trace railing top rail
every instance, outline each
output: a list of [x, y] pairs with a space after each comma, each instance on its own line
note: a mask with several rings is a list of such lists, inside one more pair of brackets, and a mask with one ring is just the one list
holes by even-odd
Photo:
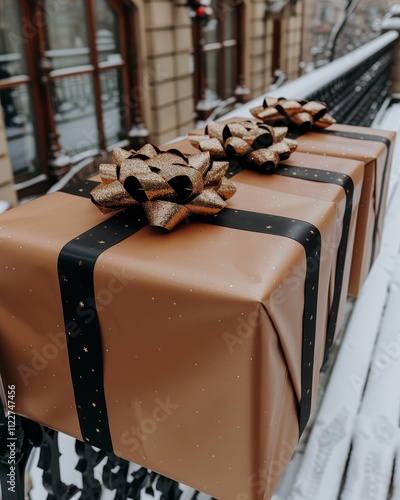
[[[266, 93], [266, 95], [275, 97], [294, 98], [305, 98], [346, 73], [385, 47], [391, 45], [395, 40], [399, 38], [399, 33], [395, 31], [389, 31], [368, 43], [348, 54], [339, 58], [328, 64], [298, 78], [288, 82], [278, 88]], [[252, 117], [249, 109], [260, 105], [260, 100], [264, 96], [260, 96], [235, 109], [223, 117], [224, 119], [240, 115], [246, 117]]]

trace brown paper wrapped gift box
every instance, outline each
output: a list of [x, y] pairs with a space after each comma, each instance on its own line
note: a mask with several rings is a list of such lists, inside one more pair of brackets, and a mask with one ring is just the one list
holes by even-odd
[[364, 179], [357, 225], [353, 258], [349, 287], [349, 295], [357, 296], [373, 262], [376, 258], [379, 252], [381, 242], [388, 187], [393, 151], [395, 132], [349, 125], [335, 124], [321, 131], [309, 132], [297, 138], [298, 144], [298, 151], [341, 158], [359, 160], [365, 163]]
[[[268, 174], [247, 169], [241, 170], [237, 168], [237, 164], [247, 167], [245, 162], [237, 162], [231, 159], [231, 172], [235, 171], [234, 181], [261, 187], [265, 187], [281, 192], [295, 194], [337, 203], [337, 241], [332, 242], [335, 249], [333, 257], [333, 262], [330, 292], [328, 299], [329, 308], [327, 352], [343, 323], [353, 251], [358, 211], [362, 187], [364, 170], [364, 163], [357, 161], [295, 152], [289, 159], [281, 163], [275, 174]], [[173, 143], [167, 147], [179, 149], [186, 154], [194, 154], [199, 152], [187, 138]]]
[[[358, 215], [352, 263], [350, 274], [348, 291], [350, 296], [357, 296], [379, 251], [380, 247], [390, 171], [395, 137], [395, 132], [342, 124], [334, 124], [325, 129], [310, 131], [299, 136], [295, 130], [292, 136], [296, 138], [298, 145], [297, 151], [307, 153], [326, 156], [331, 156], [343, 159], [351, 159], [364, 162], [365, 168], [363, 184]], [[225, 122], [243, 121], [248, 118], [234, 117]], [[189, 133], [197, 134], [204, 133], [204, 129], [199, 129]]]
[[[269, 499], [294, 449], [315, 398], [319, 370], [323, 359], [326, 308], [332, 257], [327, 246], [336, 227], [336, 206], [332, 203], [242, 185], [219, 216], [183, 222], [169, 234], [148, 226], [142, 217], [126, 211], [118, 215], [102, 215], [86, 197], [58, 191], [5, 213], [0, 217], [0, 365], [3, 384], [16, 384], [16, 413], [107, 450], [111, 446], [118, 455], [203, 491], [221, 500]], [[99, 364], [92, 328], [98, 321], [101, 352]], [[92, 248], [99, 252], [93, 268]], [[95, 301], [88, 292], [94, 286]]]

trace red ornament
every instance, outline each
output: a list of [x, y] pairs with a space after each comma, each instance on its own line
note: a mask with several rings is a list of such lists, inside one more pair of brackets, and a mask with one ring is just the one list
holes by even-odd
[[205, 8], [201, 6], [196, 9], [196, 15], [199, 17], [204, 17], [206, 14]]

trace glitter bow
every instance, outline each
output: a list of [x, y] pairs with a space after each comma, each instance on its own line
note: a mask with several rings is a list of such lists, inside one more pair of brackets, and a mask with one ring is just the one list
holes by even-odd
[[102, 183], [91, 191], [91, 197], [96, 206], [104, 213], [136, 205], [142, 206], [150, 225], [157, 226], [170, 230], [190, 214], [209, 215], [216, 214], [226, 206], [225, 200], [229, 199], [236, 191], [236, 187], [231, 181], [224, 177], [229, 165], [226, 161], [212, 161], [210, 153], [200, 153], [187, 158], [177, 150], [162, 152], [152, 144], [147, 144], [137, 151], [129, 151], [119, 148], [114, 149], [112, 155], [113, 164], [101, 164], [99, 168]]
[[325, 128], [337, 122], [332, 116], [327, 113], [327, 108], [324, 103], [317, 101], [295, 100], [287, 100], [283, 98], [266, 97], [263, 102], [262, 106], [257, 107], [250, 109], [252, 115], [266, 123], [291, 126], [304, 132], [308, 131], [314, 126], [321, 128]]
[[273, 127], [267, 124], [260, 122], [245, 120], [246, 121], [233, 122], [225, 124], [220, 122], [210, 122], [205, 129], [206, 135], [189, 135], [188, 138], [193, 145], [202, 151], [209, 151], [213, 156], [218, 158], [235, 157], [240, 157], [245, 159], [249, 164], [254, 165], [259, 169], [266, 171], [274, 171], [280, 162], [289, 158], [290, 154], [297, 148], [297, 142], [291, 139], [286, 138], [287, 127]]

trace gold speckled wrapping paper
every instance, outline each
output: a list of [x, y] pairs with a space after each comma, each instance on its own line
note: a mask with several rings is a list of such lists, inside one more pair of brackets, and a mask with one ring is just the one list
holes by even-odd
[[[302, 246], [292, 239], [215, 226], [198, 222], [184, 222], [168, 234], [148, 226], [100, 255], [93, 270], [97, 312], [100, 320], [104, 370], [105, 392], [113, 446], [116, 454], [222, 500], [266, 500], [270, 498], [295, 448], [299, 435], [298, 415], [301, 378], [302, 324], [304, 303], [305, 254]], [[57, 261], [60, 250], [67, 242], [110, 217], [102, 214], [88, 199], [64, 193], [54, 193], [6, 212], [0, 218], [0, 364], [3, 383], [16, 385], [16, 412], [81, 440], [69, 368], [57, 271]], [[336, 229], [337, 206], [331, 203], [237, 183], [238, 191], [228, 204], [231, 209], [261, 212], [308, 221], [319, 229], [323, 241], [320, 268], [313, 379], [313, 404], [324, 352], [326, 312], [332, 256], [329, 244]]]
[[[364, 166], [364, 172], [361, 196], [358, 213], [352, 263], [350, 273], [348, 292], [350, 296], [357, 296], [369, 272], [371, 263], [378, 256], [382, 235], [383, 223], [395, 136], [396, 132], [357, 126], [338, 124], [328, 126], [327, 131], [352, 132], [363, 135], [376, 135], [387, 139], [391, 142], [390, 152], [382, 142], [347, 138], [314, 131], [310, 131], [295, 138], [299, 146], [296, 151], [316, 155], [329, 156], [344, 160], [348, 159], [363, 162]], [[185, 145], [181, 150], [186, 153], [198, 151], [194, 148]], [[233, 117], [226, 122], [246, 120], [248, 118]], [[204, 128], [189, 132], [196, 135], [204, 132]], [[376, 224], [375, 219], [380, 204], [381, 206]], [[384, 176], [386, 156], [388, 151], [387, 166]]]
[[[384, 143], [367, 140], [354, 139], [315, 132], [310, 132], [298, 138], [298, 151], [327, 156], [331, 156], [343, 159], [352, 159], [364, 162], [364, 176], [356, 232], [352, 266], [349, 285], [349, 295], [356, 298], [369, 272], [371, 264], [376, 258], [379, 253], [382, 236], [383, 225], [395, 136], [395, 132], [349, 125], [335, 124], [327, 129], [333, 131], [354, 132], [360, 134], [381, 136], [388, 139], [392, 145], [389, 152]], [[380, 203], [381, 207], [374, 234], [375, 220]], [[385, 172], [385, 160], [388, 152], [387, 167]], [[375, 245], [372, 244], [375, 238]]]

